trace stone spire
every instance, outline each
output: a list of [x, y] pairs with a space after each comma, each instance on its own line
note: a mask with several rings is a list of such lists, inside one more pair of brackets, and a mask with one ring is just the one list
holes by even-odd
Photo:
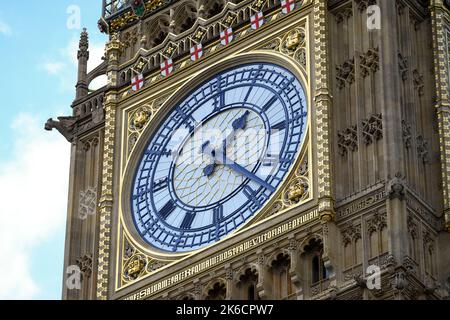
[[88, 94], [87, 73], [87, 65], [89, 58], [89, 46], [88, 33], [85, 27], [81, 33], [79, 44], [79, 49], [77, 57], [78, 59], [78, 81], [76, 87], [76, 99], [82, 98]]

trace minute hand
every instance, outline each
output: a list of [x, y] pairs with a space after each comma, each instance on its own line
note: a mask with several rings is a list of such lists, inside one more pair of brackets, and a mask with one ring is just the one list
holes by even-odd
[[241, 174], [251, 180], [259, 184], [267, 189], [272, 192], [274, 192], [275, 188], [262, 179], [235, 162], [229, 159], [224, 155], [220, 152], [216, 152], [216, 160], [220, 163]]

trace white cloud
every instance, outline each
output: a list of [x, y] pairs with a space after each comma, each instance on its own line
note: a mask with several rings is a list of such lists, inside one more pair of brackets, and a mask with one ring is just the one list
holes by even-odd
[[42, 67], [48, 73], [52, 75], [57, 75], [62, 71], [65, 66], [65, 64], [60, 62], [46, 62], [48, 63], [44, 63]]
[[55, 133], [51, 134], [43, 130], [43, 124], [38, 117], [28, 114], [21, 114], [14, 121], [11, 127], [14, 143], [9, 160], [0, 160], [0, 269], [0, 299], [30, 299], [35, 298], [43, 288], [39, 288], [32, 274], [33, 266], [32, 253], [59, 231], [64, 230], [67, 200], [69, 163], [70, 146], [62, 137]]
[[10, 26], [5, 22], [0, 20], [0, 34], [2, 34], [8, 36], [12, 35], [12, 30]]

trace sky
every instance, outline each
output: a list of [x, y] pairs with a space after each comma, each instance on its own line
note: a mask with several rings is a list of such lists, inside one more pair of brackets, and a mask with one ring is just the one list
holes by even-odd
[[57, 131], [49, 132], [43, 130], [47, 119], [72, 114], [70, 106], [74, 98], [77, 69], [76, 55], [81, 28], [87, 27], [90, 39], [90, 53], [89, 70], [100, 63], [107, 37], [98, 31], [97, 22], [101, 14], [101, 1], [83, 0], [25, 0], [21, 1], [3, 1], [0, 5], [0, 69], [2, 73], [0, 80], [0, 281], [0, 299], [61, 300], [66, 216], [67, 208], [70, 145]]

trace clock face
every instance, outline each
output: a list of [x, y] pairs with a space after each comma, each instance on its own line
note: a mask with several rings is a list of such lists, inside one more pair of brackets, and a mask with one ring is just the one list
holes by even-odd
[[242, 65], [225, 71], [203, 83], [168, 112], [166, 117], [155, 131], [143, 153], [135, 174], [131, 195], [132, 216], [137, 230], [143, 239], [154, 248], [167, 252], [186, 252], [198, 249], [218, 241], [237, 229], [256, 214], [279, 188], [296, 160], [305, 135], [307, 123], [307, 109], [304, 91], [298, 79], [287, 69], [273, 64], [257, 63]]

